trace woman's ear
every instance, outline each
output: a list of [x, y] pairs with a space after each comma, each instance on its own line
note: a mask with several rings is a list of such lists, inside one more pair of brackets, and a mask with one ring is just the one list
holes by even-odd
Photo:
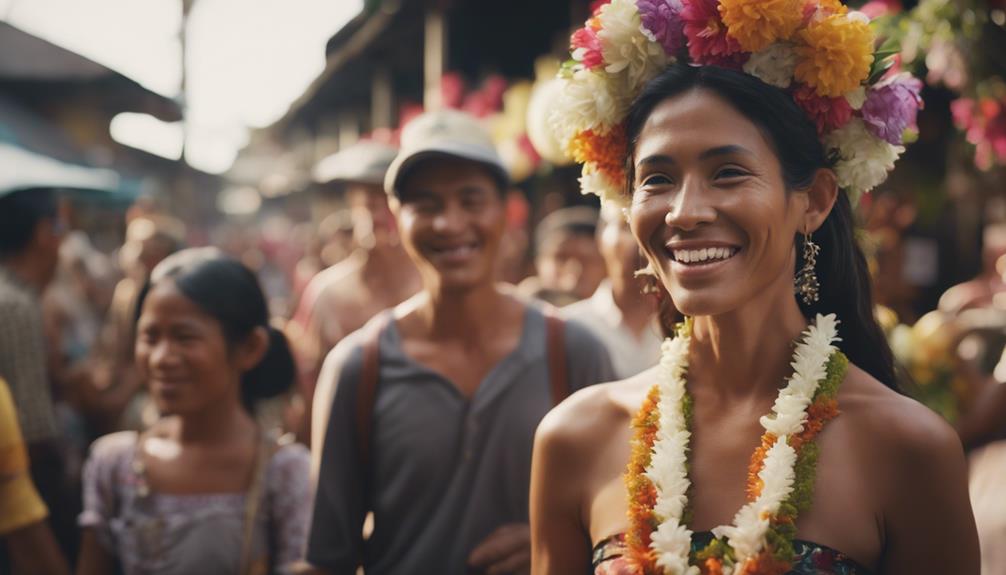
[[236, 361], [236, 365], [242, 373], [249, 371], [259, 364], [265, 356], [270, 344], [270, 337], [267, 328], [261, 326], [255, 328], [241, 344], [237, 348]]
[[804, 215], [802, 232], [812, 233], [821, 227], [833, 208], [839, 192], [835, 173], [831, 169], [821, 168], [816, 171], [812, 183], [805, 191], [808, 198], [807, 210]]

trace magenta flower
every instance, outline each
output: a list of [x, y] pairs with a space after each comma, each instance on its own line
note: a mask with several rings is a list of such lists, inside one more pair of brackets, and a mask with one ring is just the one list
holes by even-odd
[[847, 100], [843, 97], [831, 98], [818, 95], [815, 90], [805, 85], [800, 85], [793, 93], [794, 100], [797, 104], [808, 116], [815, 125], [819, 136], [822, 136], [845, 125], [852, 117], [853, 111]]
[[684, 23], [684, 32], [688, 40], [688, 49], [691, 60], [695, 63], [705, 65], [717, 65], [729, 67], [738, 67], [739, 56], [743, 56], [739, 43], [727, 34], [727, 28], [721, 19], [718, 9], [719, 0], [685, 0], [680, 16]]
[[681, 0], [637, 0], [637, 6], [644, 31], [648, 32], [663, 48], [666, 54], [674, 56], [684, 45], [685, 39], [681, 14], [683, 7]]
[[581, 62], [588, 69], [593, 69], [604, 65], [601, 43], [596, 31], [589, 26], [575, 31], [571, 38], [571, 50], [573, 57]]
[[862, 108], [862, 116], [867, 128], [873, 135], [894, 145], [901, 145], [904, 129], [915, 124], [918, 110], [923, 106], [919, 93], [922, 87], [921, 81], [907, 74], [896, 76], [885, 82], [874, 87], [868, 91], [866, 100]]

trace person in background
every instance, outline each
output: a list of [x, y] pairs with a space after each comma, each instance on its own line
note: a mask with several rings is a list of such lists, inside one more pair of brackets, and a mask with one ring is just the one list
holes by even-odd
[[662, 339], [657, 314], [657, 299], [649, 294], [644, 294], [645, 281], [636, 276], [641, 264], [639, 248], [621, 211], [609, 206], [603, 209], [595, 238], [607, 272], [607, 277], [590, 297], [562, 308], [561, 313], [566, 318], [577, 320], [587, 327], [606, 345], [618, 379], [625, 379], [655, 365], [659, 359]]
[[[506, 172], [488, 134], [475, 119], [458, 111], [448, 110], [418, 116], [403, 130], [403, 146], [384, 179], [405, 248], [422, 276], [423, 291], [340, 342], [325, 360], [314, 401], [312, 460], [319, 470], [307, 561], [324, 573], [350, 575], [360, 563], [369, 575], [408, 573], [466, 574], [524, 572], [529, 565], [528, 488], [533, 433], [543, 415], [568, 393], [614, 376], [604, 347], [584, 327], [545, 314], [496, 281], [500, 243], [505, 227]], [[365, 542], [362, 535], [365, 515], [373, 511], [373, 532]]]
[[990, 308], [997, 294], [1006, 293], [1006, 242], [1006, 222], [987, 224], [983, 231], [982, 254], [982, 269], [979, 275], [972, 279], [951, 287], [939, 298], [939, 310], [955, 315], [969, 309]]
[[[323, 160], [316, 171], [318, 179], [331, 186], [341, 186], [344, 190], [346, 203], [351, 215], [355, 248], [351, 255], [315, 276], [304, 291], [288, 331], [296, 347], [306, 405], [310, 405], [321, 364], [328, 352], [346, 335], [360, 328], [379, 311], [398, 304], [417, 292], [421, 286], [414, 266], [400, 245], [399, 235], [382, 186], [384, 175], [395, 154], [395, 149], [373, 141], [359, 143]], [[305, 423], [310, 421], [310, 411], [305, 416]]]
[[0, 319], [0, 376], [8, 382], [25, 442], [29, 451], [32, 477], [43, 499], [52, 511], [53, 529], [65, 553], [73, 557], [77, 538], [72, 519], [74, 504], [73, 490], [66, 484], [65, 467], [61, 456], [62, 442], [55, 416], [45, 341], [40, 296], [55, 275], [65, 224], [60, 212], [56, 189], [49, 187], [0, 189]]
[[537, 275], [522, 282], [520, 286], [522, 292], [559, 306], [589, 298], [596, 290], [605, 276], [605, 263], [600, 254], [595, 237], [598, 223], [598, 211], [592, 207], [578, 206], [556, 210], [544, 218], [537, 226], [535, 232], [535, 266]]
[[0, 549], [0, 573], [25, 573], [39, 575], [60, 575], [69, 574], [69, 567], [46, 521], [48, 510], [35, 488], [28, 473], [28, 457], [22, 437], [14, 404], [7, 383], [0, 377], [0, 510], [0, 539], [6, 546], [6, 550]]
[[257, 401], [283, 393], [293, 385], [296, 371], [284, 334], [269, 327], [266, 300], [252, 271], [213, 248], [184, 250], [164, 260], [154, 269], [148, 287], [140, 293], [135, 355], [137, 365], [163, 417], [143, 434], [125, 430], [96, 440], [84, 468], [84, 510], [79, 519], [84, 534], [77, 575], [112, 574], [117, 565], [125, 575], [156, 572], [164, 575], [204, 573], [262, 574], [273, 564], [275, 572], [289, 573], [302, 554], [309, 512], [308, 453], [304, 446], [264, 433], [252, 416]]
[[138, 297], [151, 272], [162, 260], [182, 247], [184, 243], [185, 225], [171, 216], [149, 214], [133, 218], [127, 227], [125, 242], [119, 253], [120, 264], [125, 275], [116, 285], [97, 347], [82, 370], [78, 370], [72, 386], [79, 395], [81, 404], [91, 426], [99, 435], [123, 429], [137, 430], [145, 427], [141, 412], [149, 406], [149, 399], [143, 389], [144, 383], [136, 372], [133, 354], [134, 331]]

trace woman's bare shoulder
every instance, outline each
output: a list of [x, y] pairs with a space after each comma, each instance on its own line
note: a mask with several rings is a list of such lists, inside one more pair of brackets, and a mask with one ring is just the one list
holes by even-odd
[[577, 391], [549, 412], [539, 425], [536, 436], [536, 444], [546, 444], [550, 451], [555, 450], [571, 455], [587, 450], [595, 451], [598, 445], [614, 435], [613, 431], [627, 426], [643, 401], [655, 378], [652, 369], [624, 380], [594, 385]]
[[839, 394], [839, 405], [842, 415], [862, 439], [860, 446], [870, 452], [874, 461], [886, 463], [896, 475], [913, 474], [921, 467], [960, 459], [963, 450], [957, 433], [944, 419], [920, 403], [884, 385], [862, 369], [850, 364], [843, 387]]

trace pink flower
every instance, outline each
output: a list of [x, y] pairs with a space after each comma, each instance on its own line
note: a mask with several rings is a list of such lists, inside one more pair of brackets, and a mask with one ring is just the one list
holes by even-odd
[[864, 122], [871, 134], [894, 145], [901, 145], [904, 129], [915, 124], [918, 110], [923, 106], [919, 93], [922, 87], [921, 81], [908, 74], [902, 74], [893, 77], [870, 89], [861, 111]]
[[604, 65], [601, 44], [596, 31], [591, 27], [586, 27], [577, 30], [571, 37], [571, 51], [575, 60], [581, 61], [587, 69], [593, 69]]
[[441, 81], [441, 96], [444, 107], [456, 109], [461, 107], [466, 89], [464, 80], [458, 72], [448, 72], [443, 74]]
[[680, 16], [684, 23], [684, 32], [688, 40], [688, 51], [693, 62], [704, 65], [719, 65], [727, 67], [735, 67], [739, 59], [738, 54], [743, 57], [739, 43], [727, 34], [727, 29], [721, 19], [718, 9], [718, 0], [685, 0]]
[[808, 116], [815, 125], [819, 136], [826, 134], [845, 125], [852, 117], [853, 111], [847, 100], [843, 97], [830, 98], [818, 95], [815, 90], [805, 85], [801, 85], [793, 91], [794, 101]]
[[859, 11], [867, 15], [872, 20], [889, 15], [895, 15], [899, 14], [904, 10], [900, 0], [871, 0], [862, 6]]
[[683, 7], [681, 0], [637, 0], [637, 8], [639, 12], [643, 29], [651, 35], [655, 41], [659, 42], [664, 49], [665, 53], [673, 56], [685, 45], [685, 39], [681, 14]]

